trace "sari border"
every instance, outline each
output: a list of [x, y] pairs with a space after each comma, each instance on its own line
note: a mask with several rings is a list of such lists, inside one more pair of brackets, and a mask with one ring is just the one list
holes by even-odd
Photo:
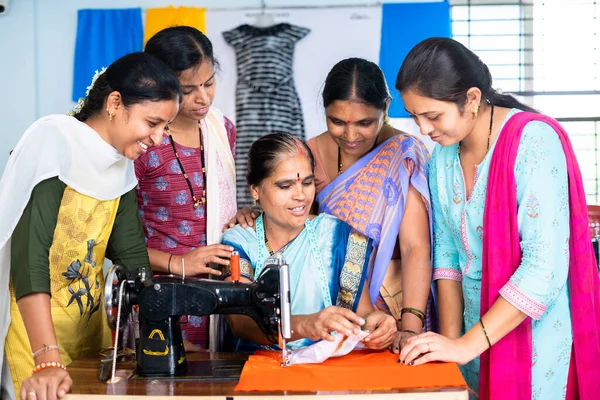
[[354, 229], [352, 229], [347, 242], [344, 264], [339, 276], [339, 290], [336, 305], [355, 311], [357, 305], [357, 301], [360, 297], [360, 293], [365, 279], [365, 263], [369, 256], [368, 246], [370, 242], [368, 238]]

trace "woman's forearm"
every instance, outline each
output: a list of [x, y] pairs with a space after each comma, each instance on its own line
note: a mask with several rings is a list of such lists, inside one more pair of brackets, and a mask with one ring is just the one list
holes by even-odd
[[[426, 307], [430, 292], [430, 287], [432, 271], [428, 246], [413, 248], [402, 254], [402, 266], [401, 270], [402, 284], [402, 307], [414, 308], [422, 311], [426, 314]], [[422, 330], [423, 324], [419, 317], [409, 312], [402, 314], [401, 326], [401, 330], [410, 330], [418, 333]]]
[[171, 273], [181, 270], [181, 256], [172, 255], [170, 254], [156, 249], [148, 248], [148, 252], [151, 268], [153, 272], [169, 273], [169, 259], [170, 261]]
[[[254, 343], [263, 345], [278, 344], [279, 339], [278, 335], [267, 335], [263, 332], [255, 321], [251, 317], [243, 315], [229, 315], [228, 320], [233, 334], [237, 337]], [[292, 336], [289, 340], [298, 340], [304, 338], [302, 334], [303, 330], [302, 326], [306, 320], [308, 316], [303, 315], [292, 316], [291, 322], [292, 324]]]
[[357, 304], [356, 314], [360, 317], [366, 319], [375, 309], [372, 303], [369, 290], [369, 287], [365, 281], [360, 297], [358, 305]]
[[[35, 352], [45, 347], [58, 345], [56, 337], [51, 313], [50, 300], [50, 295], [46, 293], [34, 293], [21, 297], [17, 302], [18, 307], [24, 323], [27, 333], [32, 351]], [[34, 364], [38, 365], [45, 362], [61, 362], [59, 350], [53, 349], [35, 357]]]
[[519, 310], [503, 298], [499, 297], [487, 313], [481, 318], [481, 322], [477, 323], [466, 332], [464, 336], [460, 338], [470, 350], [473, 359], [492, 346], [513, 330], [527, 318], [527, 315]]
[[[420, 193], [411, 185], [408, 190], [406, 204], [402, 221], [399, 232], [399, 240], [401, 260], [402, 308], [413, 308], [419, 310], [425, 315], [427, 302], [429, 296], [432, 274], [430, 251], [431, 247], [430, 239], [429, 216], [427, 209]], [[407, 312], [401, 315], [401, 329], [419, 332], [423, 329], [424, 322], [416, 314]]]
[[273, 344], [272, 338], [274, 341], [277, 335], [269, 339], [262, 331], [256, 323], [251, 317], [243, 315], [229, 315], [228, 319], [233, 335], [238, 338], [254, 343], [262, 345], [268, 345]]
[[459, 338], [462, 334], [463, 322], [463, 309], [464, 311], [462, 284], [460, 281], [441, 279], [436, 281], [438, 297], [438, 313], [440, 325], [440, 334], [453, 339]]

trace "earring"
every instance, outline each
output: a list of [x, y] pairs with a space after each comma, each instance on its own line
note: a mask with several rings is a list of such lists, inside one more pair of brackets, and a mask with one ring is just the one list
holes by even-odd
[[257, 200], [259, 200], [255, 197], [253, 197], [253, 204], [256, 208], [257, 204]]
[[473, 109], [473, 114], [475, 118], [477, 117], [479, 108], [479, 104], [476, 104]]
[[112, 110], [108, 108], [106, 109], [108, 110], [106, 110], [109, 115], [109, 120], [112, 121], [114, 117], [115, 113], [114, 110]]

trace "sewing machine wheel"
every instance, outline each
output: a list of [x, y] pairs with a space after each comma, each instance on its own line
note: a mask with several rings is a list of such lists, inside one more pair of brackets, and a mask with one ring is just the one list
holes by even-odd
[[[119, 289], [120, 283], [127, 280], [126, 269], [119, 265], [112, 265], [109, 269], [105, 278], [104, 297], [104, 305], [107, 321], [109, 326], [112, 330], [116, 330], [116, 325], [119, 300]], [[131, 309], [131, 305], [127, 302], [128, 296], [127, 297], [128, 284], [124, 285], [121, 314], [120, 329], [123, 329], [126, 323], [128, 315]]]

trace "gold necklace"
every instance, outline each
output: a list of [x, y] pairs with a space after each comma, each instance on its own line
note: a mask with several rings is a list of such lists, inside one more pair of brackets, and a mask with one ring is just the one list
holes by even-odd
[[[491, 108], [491, 113], [487, 141], [487, 151], [489, 151], [490, 147], [491, 138], [492, 132], [493, 123], [494, 111], [494, 106], [492, 103]], [[460, 155], [461, 142], [459, 142], [457, 150], [459, 157]]]
[[267, 238], [266, 237], [266, 232], [265, 234], [265, 244], [268, 250], [271, 256], [272, 254], [273, 256], [274, 252]]

